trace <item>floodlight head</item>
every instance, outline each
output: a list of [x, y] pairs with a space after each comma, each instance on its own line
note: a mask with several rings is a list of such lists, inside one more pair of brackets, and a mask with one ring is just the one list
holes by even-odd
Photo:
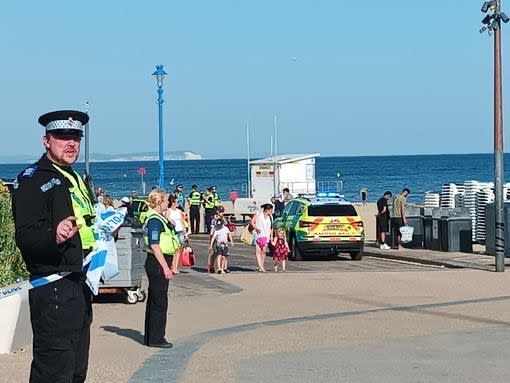
[[486, 15], [482, 20], [482, 24], [487, 25], [489, 25], [491, 23], [492, 17], [491, 15]]
[[486, 13], [488, 12], [490, 8], [494, 7], [496, 4], [496, 0], [490, 0], [492, 1], [487, 1], [483, 3], [481, 10], [481, 12]]
[[505, 13], [501, 13], [500, 16], [501, 20], [505, 23], [508, 23], [510, 20], [510, 19]]
[[482, 33], [483, 33], [488, 29], [487, 26], [485, 26], [481, 28], [479, 32]]

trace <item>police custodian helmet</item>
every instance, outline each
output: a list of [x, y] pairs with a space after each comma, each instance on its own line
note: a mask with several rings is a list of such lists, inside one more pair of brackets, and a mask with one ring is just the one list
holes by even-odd
[[85, 112], [70, 110], [61, 110], [47, 113], [39, 117], [38, 122], [46, 128], [46, 133], [65, 136], [74, 136], [83, 137], [83, 126], [87, 124], [89, 120], [89, 116]]

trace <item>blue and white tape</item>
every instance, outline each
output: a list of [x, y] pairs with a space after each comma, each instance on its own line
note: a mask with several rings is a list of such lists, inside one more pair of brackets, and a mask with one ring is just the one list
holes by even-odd
[[[98, 213], [95, 228], [98, 238], [96, 242], [96, 247], [88, 254], [83, 263], [84, 270], [86, 270], [87, 278], [86, 282], [95, 296], [98, 292], [100, 279], [109, 280], [118, 274], [117, 255], [113, 239], [111, 234], [124, 222], [124, 218], [127, 212], [127, 208], [122, 208], [117, 210], [104, 210]], [[2, 299], [20, 293], [24, 290], [28, 290], [42, 286], [59, 280], [70, 274], [70, 272], [60, 272], [44, 277], [36, 278], [31, 281], [26, 281], [18, 285], [5, 288], [0, 290], [0, 299]]]

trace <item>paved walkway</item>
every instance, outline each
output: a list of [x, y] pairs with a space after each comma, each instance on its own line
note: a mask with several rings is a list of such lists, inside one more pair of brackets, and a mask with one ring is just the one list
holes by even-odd
[[[476, 263], [482, 256], [446, 253], [432, 254], [424, 250], [383, 251], [367, 246], [367, 257], [360, 262], [292, 262], [297, 270], [286, 273], [252, 273], [252, 248], [239, 245], [234, 250], [247, 264], [237, 272], [226, 275], [208, 275], [198, 268], [176, 276], [171, 286], [167, 336], [176, 346], [170, 350], [150, 349], [142, 345], [144, 304], [128, 305], [117, 302], [94, 304], [89, 382], [222, 382], [358, 382], [502, 382], [510, 379], [508, 330], [510, 326], [510, 273], [487, 273], [479, 270], [490, 270], [493, 258], [483, 256], [488, 263]], [[31, 353], [29, 348], [22, 352], [0, 356], [0, 382], [27, 382]], [[196, 243], [200, 265], [204, 264], [203, 244]], [[408, 264], [427, 261], [436, 262], [429, 266]], [[372, 259], [379, 254], [392, 260]], [[450, 264], [455, 268], [437, 267]], [[378, 266], [370, 270], [367, 265]]]
[[[365, 255], [375, 257], [400, 260], [425, 264], [448, 267], [455, 268], [463, 268], [490, 271], [495, 271], [495, 257], [483, 254], [481, 245], [477, 247], [477, 251], [473, 253], [449, 252], [445, 252], [420, 249], [390, 250], [382, 250], [373, 243], [369, 243], [365, 245]], [[506, 258], [505, 263], [506, 267], [510, 267], [510, 259]]]

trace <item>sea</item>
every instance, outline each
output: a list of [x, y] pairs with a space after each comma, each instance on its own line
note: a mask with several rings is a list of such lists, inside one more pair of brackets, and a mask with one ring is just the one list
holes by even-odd
[[[368, 202], [375, 202], [386, 190], [396, 194], [406, 187], [412, 190], [408, 200], [415, 203], [423, 203], [425, 192], [430, 191], [440, 192], [444, 183], [463, 183], [467, 180], [475, 180], [483, 182], [493, 182], [493, 171], [494, 167], [492, 154], [445, 154], [441, 155], [366, 156], [362, 157], [318, 157], [316, 164], [316, 181], [343, 181], [343, 193], [346, 199], [359, 202], [359, 189], [368, 188]], [[165, 161], [165, 177], [168, 190], [173, 190], [177, 184], [183, 184], [186, 192], [190, 190], [192, 184], [197, 184], [200, 190], [216, 184], [220, 195], [224, 200], [228, 200], [228, 193], [233, 189], [237, 190], [240, 196], [246, 196], [247, 174], [248, 168], [246, 159], [204, 159], [192, 160]], [[90, 162], [90, 169], [96, 187], [103, 187], [107, 193], [118, 199], [130, 195], [131, 189], [142, 195], [142, 178], [139, 174], [139, 169], [144, 168], [146, 173], [143, 180], [148, 191], [158, 183], [159, 165], [157, 161], [132, 161], [128, 162]], [[0, 179], [14, 179], [28, 164], [0, 164]], [[510, 158], [507, 154], [505, 161], [505, 180], [510, 180]], [[78, 163], [74, 168], [80, 172], [84, 171], [84, 163]]]

